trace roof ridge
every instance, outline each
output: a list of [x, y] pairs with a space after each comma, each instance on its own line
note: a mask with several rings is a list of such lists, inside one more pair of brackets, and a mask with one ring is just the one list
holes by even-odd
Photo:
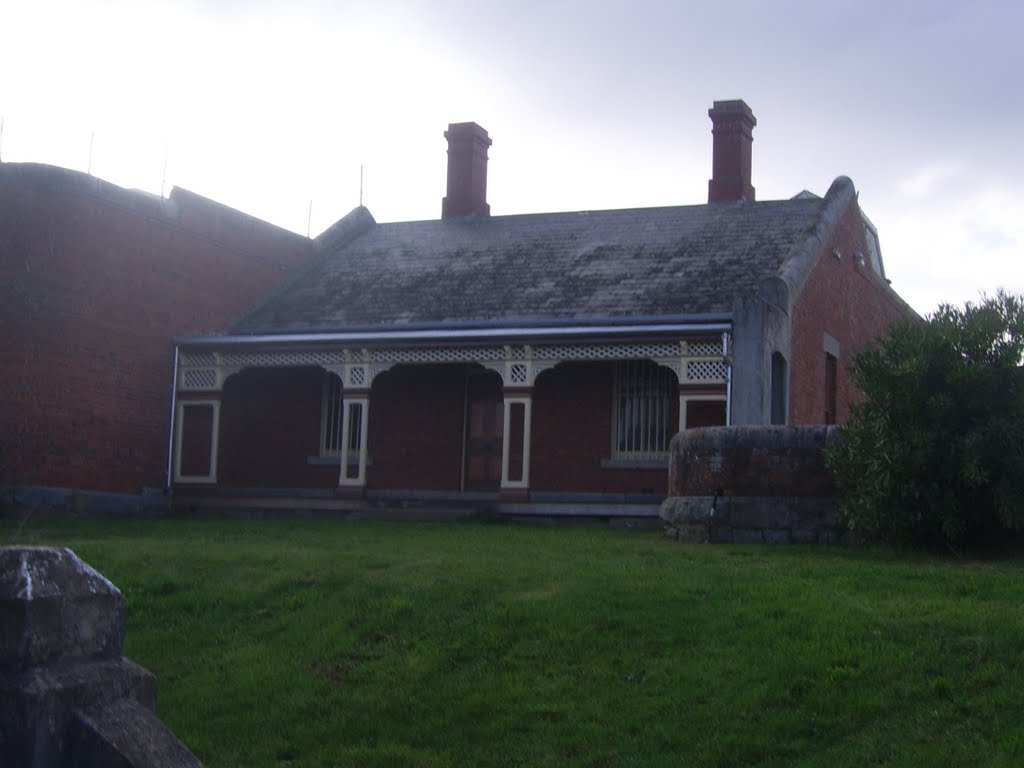
[[360, 205], [339, 219], [317, 236], [314, 240], [315, 248], [322, 251], [333, 250], [346, 245], [378, 224], [369, 210], [364, 206]]
[[344, 247], [374, 227], [376, 223], [370, 211], [363, 206], [359, 206], [341, 218], [313, 240], [313, 258], [303, 267], [295, 271], [293, 275], [236, 316], [227, 324], [234, 330], [288, 290], [299, 281], [319, 267], [338, 249]]
[[784, 258], [776, 274], [763, 280], [760, 291], [762, 297], [788, 312], [789, 299], [799, 295], [817, 261], [822, 249], [838, 225], [841, 218], [848, 208], [851, 201], [856, 200], [856, 191], [852, 180], [846, 176], [839, 176], [833, 181], [821, 203], [816, 221], [808, 234]]

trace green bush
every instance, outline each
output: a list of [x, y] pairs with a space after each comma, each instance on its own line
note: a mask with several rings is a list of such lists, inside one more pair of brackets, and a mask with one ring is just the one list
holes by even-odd
[[1007, 534], [1024, 531], [1024, 304], [1024, 298], [1000, 291], [995, 297], [985, 297], [960, 309], [945, 304], [925, 320], [908, 320], [893, 327], [888, 336], [853, 356], [850, 374], [865, 396], [841, 431], [844, 438], [831, 452], [828, 461], [843, 495], [843, 516], [851, 529], [890, 543], [930, 545], [943, 544], [956, 548], [991, 544]]

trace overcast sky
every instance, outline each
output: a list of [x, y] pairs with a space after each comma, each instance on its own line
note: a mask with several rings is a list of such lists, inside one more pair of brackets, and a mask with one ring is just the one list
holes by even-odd
[[177, 0], [171, 3], [140, 0], [15, 0], [3, 9], [4, 40], [0, 50], [0, 159], [61, 165], [158, 194], [177, 185], [304, 234], [320, 232], [359, 203], [361, 165], [364, 169], [363, 200], [379, 222], [438, 218], [445, 189], [446, 125], [475, 120], [492, 135], [487, 195], [493, 215], [705, 203], [711, 166], [711, 124], [706, 112], [714, 100], [743, 98], [755, 113], [753, 180], [758, 200], [788, 198], [806, 188], [822, 196], [839, 174], [853, 178], [864, 210], [876, 225], [892, 285], [922, 314], [945, 302], [960, 304], [1001, 287], [1024, 294], [1024, 72], [1019, 51], [1024, 5], [1016, 0], [859, 0], [688, 2], [417, 0]]

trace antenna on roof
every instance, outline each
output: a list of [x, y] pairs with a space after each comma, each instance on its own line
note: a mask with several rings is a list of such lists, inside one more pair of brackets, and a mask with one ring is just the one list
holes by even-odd
[[361, 163], [360, 168], [360, 175], [359, 198], [359, 206], [362, 207], [363, 205], [363, 166]]
[[161, 182], [161, 190], [160, 194], [161, 198], [164, 198], [166, 175], [169, 152], [169, 141], [165, 139], [163, 166]]
[[312, 213], [313, 201], [311, 198], [309, 205], [309, 211], [307, 221], [307, 238], [309, 238], [311, 234], [311, 219]]
[[95, 130], [93, 129], [90, 136], [90, 142], [88, 159], [87, 168], [87, 174], [91, 176], [91, 168], [94, 142]]

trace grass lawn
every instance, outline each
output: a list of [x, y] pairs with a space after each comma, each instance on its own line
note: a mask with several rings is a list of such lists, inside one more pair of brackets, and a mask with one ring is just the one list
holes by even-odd
[[678, 545], [653, 532], [571, 527], [304, 521], [32, 519], [23, 525], [0, 519], [0, 543], [66, 544], [120, 587], [129, 603], [126, 655], [159, 676], [159, 715], [209, 768], [224, 766], [526, 766], [1020, 766], [1024, 757], [1024, 562], [963, 561], [834, 548]]

